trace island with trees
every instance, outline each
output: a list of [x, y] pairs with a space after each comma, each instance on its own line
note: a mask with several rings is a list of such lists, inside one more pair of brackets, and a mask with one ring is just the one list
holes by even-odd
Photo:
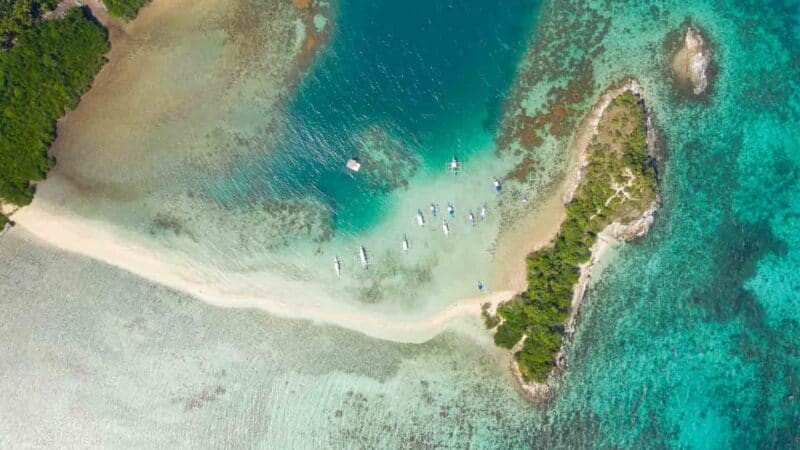
[[586, 147], [582, 149], [580, 173], [570, 200], [566, 205], [566, 216], [550, 245], [535, 251], [527, 257], [527, 289], [508, 301], [499, 305], [494, 315], [487, 307], [484, 311], [487, 327], [496, 329], [494, 340], [499, 347], [512, 349], [517, 377], [524, 387], [539, 386], [538, 392], [546, 391], [546, 382], [557, 365], [563, 348], [565, 335], [574, 317], [584, 291], [593, 251], [597, 249], [598, 240], [613, 231], [613, 238], [626, 240], [645, 234], [658, 204], [656, 167], [649, 121], [639, 85], [635, 80], [627, 80], [620, 87], [608, 90], [581, 127], [589, 128], [590, 138]]

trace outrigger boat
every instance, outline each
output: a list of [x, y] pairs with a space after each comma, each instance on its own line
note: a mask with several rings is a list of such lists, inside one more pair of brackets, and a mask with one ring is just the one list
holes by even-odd
[[457, 157], [453, 156], [449, 165], [450, 169], [454, 174], [458, 174], [461, 168], [461, 166], [459, 162], [456, 158]]
[[422, 214], [421, 210], [418, 210], [418, 212], [416, 216], [416, 219], [419, 226], [422, 227], [425, 225], [425, 221], [423, 213]]
[[404, 235], [402, 242], [402, 249], [404, 253], [407, 253], [409, 249], [409, 243], [406, 236]]
[[362, 269], [367, 269], [368, 267], [368, 263], [367, 254], [364, 246], [362, 245], [359, 250], [359, 254], [360, 262]]
[[450, 230], [449, 226], [446, 221], [443, 221], [442, 227], [445, 237], [448, 237], [450, 232]]
[[496, 178], [494, 178], [494, 182], [493, 183], [495, 191], [497, 194], [501, 194], [502, 192], [502, 187], [500, 181]]
[[467, 219], [471, 226], [475, 226], [475, 219], [474, 215], [471, 210], [468, 212]]
[[437, 209], [435, 204], [431, 203], [430, 206], [430, 210], [432, 217], [436, 217], [437, 213]]
[[337, 278], [341, 278], [341, 263], [337, 255], [334, 258], [334, 267]]
[[479, 214], [481, 220], [484, 220], [486, 217], [487, 213], [487, 209], [485, 205], [481, 207]]
[[447, 210], [448, 213], [451, 218], [454, 217], [455, 217], [455, 211], [454, 206], [450, 203], [448, 203]]

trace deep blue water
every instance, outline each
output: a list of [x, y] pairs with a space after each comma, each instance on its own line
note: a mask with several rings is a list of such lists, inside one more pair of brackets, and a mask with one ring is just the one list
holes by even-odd
[[335, 224], [356, 232], [379, 218], [387, 189], [379, 190], [364, 180], [364, 175], [352, 176], [344, 168], [344, 163], [350, 156], [358, 156], [359, 141], [367, 129], [377, 129], [399, 142], [404, 151], [404, 164], [414, 166], [420, 171], [442, 168], [454, 154], [463, 160], [480, 151], [490, 151], [505, 96], [515, 76], [515, 70], [526, 47], [537, 8], [536, 1], [442, 1], [370, 2], [346, 0], [338, 3], [335, 30], [331, 40], [303, 80], [282, 122], [283, 132], [280, 143], [263, 160], [250, 163], [232, 177], [247, 180], [250, 191], [235, 201], [248, 201], [266, 192], [281, 197], [312, 194], [332, 208]]

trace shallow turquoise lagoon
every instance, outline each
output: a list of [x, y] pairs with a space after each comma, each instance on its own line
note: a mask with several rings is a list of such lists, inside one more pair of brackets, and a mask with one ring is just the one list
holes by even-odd
[[[533, 109], [548, 102], [548, 88], [584, 78], [582, 113], [608, 84], [631, 74], [641, 80], [655, 114], [665, 155], [660, 165], [662, 206], [650, 235], [621, 249], [595, 279], [568, 354], [569, 365], [548, 404], [530, 405], [514, 391], [503, 357], [475, 320], [422, 344], [395, 344], [326, 325], [278, 319], [257, 311], [216, 308], [83, 257], [58, 252], [17, 229], [0, 239], [0, 292], [4, 313], [0, 322], [0, 446], [164, 447], [367, 448], [797, 448], [800, 444], [800, 298], [800, 89], [800, 6], [791, 2], [578, 2], [550, 0], [539, 5], [473, 6], [476, 16], [437, 3], [404, 10], [342, 2], [335, 7], [338, 32], [302, 81], [285, 111], [287, 140], [272, 153], [230, 173], [244, 181], [258, 171], [275, 171], [276, 183], [252, 181], [252, 191], [290, 195], [308, 189], [335, 210], [337, 230], [351, 228], [368, 236], [374, 217], [390, 216], [388, 205], [402, 201], [402, 191], [424, 198], [415, 190], [453, 151], [504, 168], [491, 155], [470, 153], [492, 141], [501, 97], [515, 89], [513, 73], [526, 41], [531, 46], [518, 68], [536, 82], [521, 100]], [[712, 41], [716, 66], [710, 91], [699, 100], [673, 90], [664, 40], [689, 17]], [[344, 174], [330, 159], [348, 157], [361, 140], [412, 150], [420, 162], [409, 186], [392, 192]], [[548, 137], [539, 162], [562, 172], [564, 142]], [[219, 179], [209, 190], [231, 205], [249, 201], [247, 188], [234, 195]], [[376, 63], [368, 70], [346, 64], [355, 48]], [[422, 61], [435, 77], [403, 70], [410, 60]], [[468, 48], [458, 37], [469, 27], [479, 38]], [[305, 132], [316, 136], [312, 147], [294, 141]], [[452, 68], [471, 66], [475, 69], [458, 78]], [[477, 17], [487, 18], [488, 28], [475, 31]], [[370, 220], [357, 217], [356, 211], [370, 211]], [[372, 32], [384, 40], [363, 41]], [[426, 114], [448, 116], [428, 121]]]

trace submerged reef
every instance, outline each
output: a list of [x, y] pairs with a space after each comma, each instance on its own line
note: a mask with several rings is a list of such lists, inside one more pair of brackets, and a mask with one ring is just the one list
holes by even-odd
[[384, 192], [389, 192], [399, 188], [404, 188], [408, 186], [408, 181], [415, 173], [419, 164], [419, 158], [412, 152], [406, 149], [401, 142], [379, 127], [370, 127], [362, 135], [356, 144], [358, 157], [364, 168], [361, 178], [372, 188]]
[[608, 90], [585, 120], [579, 133], [590, 133], [592, 137], [582, 152], [580, 174], [566, 208], [566, 217], [551, 245], [534, 251], [527, 258], [528, 288], [497, 308], [497, 317], [484, 313], [488, 327], [498, 324], [494, 338], [499, 347], [511, 349], [514, 355], [514, 369], [520, 381], [531, 395], [540, 395], [548, 390], [544, 384], [558, 364], [567, 332], [571, 326], [588, 280], [593, 253], [601, 253], [606, 239], [630, 240], [646, 233], [658, 204], [657, 181], [652, 128], [641, 94], [641, 88], [636, 81], [628, 80], [618, 87]]

